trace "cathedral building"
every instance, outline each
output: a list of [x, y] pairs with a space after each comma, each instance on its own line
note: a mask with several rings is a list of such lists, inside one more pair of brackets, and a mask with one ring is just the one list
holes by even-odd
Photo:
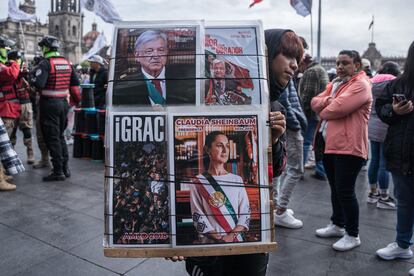
[[[20, 26], [19, 22], [12, 21], [9, 17], [4, 20], [0, 20], [0, 34], [9, 39], [16, 42], [16, 48], [20, 49], [28, 60], [32, 60], [36, 56], [42, 55], [37, 45], [44, 35], [50, 34], [59, 38], [61, 45], [59, 51], [61, 55], [66, 57], [74, 64], [79, 63], [82, 55], [82, 42], [83, 20], [80, 9], [80, 0], [51, 0], [51, 8], [48, 14], [48, 23], [43, 24], [39, 21], [33, 22], [22, 22], [23, 33]], [[24, 0], [19, 6], [20, 9], [30, 14], [36, 14], [35, 0]], [[24, 33], [24, 43], [23, 42], [23, 35]]]

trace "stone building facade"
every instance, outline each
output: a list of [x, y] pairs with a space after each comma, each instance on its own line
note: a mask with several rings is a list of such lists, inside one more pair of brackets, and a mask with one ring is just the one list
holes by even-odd
[[49, 19], [49, 34], [53, 35], [59, 38], [61, 45], [59, 52], [73, 63], [77, 63], [80, 61], [82, 54], [81, 43], [83, 27], [83, 18], [80, 11], [80, 0], [51, 0], [51, 10], [48, 15]]
[[[83, 17], [80, 11], [80, 0], [51, 0], [51, 8], [48, 17], [48, 23], [43, 24], [39, 21], [35, 22], [22, 22], [23, 31], [26, 45], [23, 42], [23, 38], [19, 22], [13, 22], [10, 18], [0, 21], [0, 32], [3, 36], [16, 42], [16, 47], [25, 53], [25, 57], [31, 61], [35, 56], [42, 55], [37, 45], [43, 36], [48, 34], [53, 35], [59, 38], [61, 43], [60, 53], [67, 58], [74, 64], [80, 61], [82, 54], [81, 43], [83, 27]], [[20, 9], [30, 14], [36, 14], [35, 0], [25, 0], [19, 6]]]
[[[37, 44], [43, 36], [48, 34], [48, 24], [43, 24], [39, 21], [33, 22], [22, 22], [22, 26], [26, 45], [24, 45], [23, 41], [23, 37], [21, 29], [19, 22], [13, 22], [9, 17], [4, 20], [0, 20], [0, 34], [5, 37], [15, 42], [17, 47], [24, 52], [27, 59], [32, 60], [36, 55], [40, 55]], [[20, 9], [30, 14], [36, 14], [35, 0], [25, 0], [23, 4], [20, 4]]]

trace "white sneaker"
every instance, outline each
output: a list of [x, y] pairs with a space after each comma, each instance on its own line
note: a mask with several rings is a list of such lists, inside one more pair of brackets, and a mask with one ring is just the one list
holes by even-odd
[[280, 226], [293, 229], [297, 229], [303, 227], [303, 225], [302, 221], [295, 218], [289, 211], [285, 211], [282, 215], [277, 215], [276, 212], [274, 218], [275, 224], [276, 226]]
[[335, 225], [332, 222], [329, 224], [324, 228], [317, 229], [315, 232], [316, 236], [323, 238], [338, 237], [343, 237], [345, 234], [345, 229], [337, 226]]
[[414, 276], [414, 268], [412, 268], [409, 272], [410, 276]]
[[349, 236], [346, 232], [345, 234], [342, 238], [332, 245], [332, 246], [335, 250], [342, 251], [347, 251], [352, 249], [360, 245], [361, 243], [359, 236], [357, 237]]
[[286, 209], [286, 212], [290, 213], [293, 217], [294, 214], [294, 211], [291, 209]]
[[388, 245], [384, 248], [382, 248], [376, 251], [376, 254], [381, 258], [387, 260], [392, 260], [398, 258], [410, 258], [414, 255], [410, 248], [404, 249], [398, 246], [397, 242], [393, 242]]

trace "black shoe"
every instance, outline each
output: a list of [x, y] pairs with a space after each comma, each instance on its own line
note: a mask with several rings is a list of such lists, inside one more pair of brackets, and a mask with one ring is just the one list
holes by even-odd
[[326, 181], [327, 179], [325, 176], [315, 173], [311, 175], [312, 177], [318, 180], [322, 181]]
[[47, 182], [56, 181], [64, 181], [65, 179], [65, 175], [63, 173], [59, 173], [53, 172], [51, 173], [47, 176], [43, 177], [43, 181]]
[[63, 173], [66, 178], [69, 178], [71, 176], [71, 172], [69, 168], [70, 167], [64, 167], [63, 169]]

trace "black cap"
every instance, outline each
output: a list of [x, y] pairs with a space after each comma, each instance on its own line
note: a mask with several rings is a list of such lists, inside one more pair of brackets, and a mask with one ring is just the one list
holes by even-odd
[[16, 50], [11, 50], [13, 51], [9, 51], [7, 55], [7, 58], [10, 60], [18, 60], [22, 56], [20, 52]]
[[58, 39], [59, 38], [57, 38], [53, 36], [48, 35], [44, 37], [43, 37], [41, 41], [38, 44], [38, 46], [42, 47], [45, 46], [51, 49], [58, 49], [60, 47], [60, 43]]

